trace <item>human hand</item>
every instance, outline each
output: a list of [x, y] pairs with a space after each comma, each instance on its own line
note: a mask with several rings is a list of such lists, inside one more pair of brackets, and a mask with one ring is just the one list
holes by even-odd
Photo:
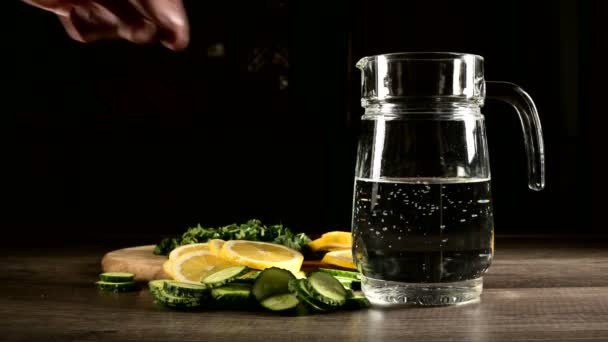
[[27, 3], [57, 14], [65, 29], [71, 38], [81, 42], [91, 42], [103, 39], [124, 39], [139, 44], [145, 44], [159, 41], [168, 48], [175, 50], [183, 50], [189, 43], [189, 26], [182, 0], [22, 0]]

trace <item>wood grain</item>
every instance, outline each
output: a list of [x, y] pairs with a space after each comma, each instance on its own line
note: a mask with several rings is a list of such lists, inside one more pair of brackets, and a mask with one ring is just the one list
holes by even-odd
[[158, 279], [166, 279], [171, 277], [163, 270], [162, 264], [169, 258], [165, 256], [154, 255], [153, 252], [155, 245], [146, 245], [140, 246], [130, 247], [112, 251], [105, 254], [101, 260], [102, 272], [127, 272], [135, 274], [135, 281], [148, 281]]
[[3, 341], [248, 341], [256, 340], [275, 341], [513, 341], [608, 341], [608, 245], [607, 241], [575, 240], [563, 241], [512, 239], [497, 241], [497, 252], [495, 262], [485, 278], [485, 289], [480, 303], [451, 307], [382, 310], [376, 309], [300, 317], [282, 317], [264, 313], [206, 311], [194, 313], [172, 311], [154, 306], [147, 290], [117, 295], [98, 293], [92, 285], [100, 271], [99, 261], [109, 246], [86, 246], [7, 251], [0, 257], [0, 329]]

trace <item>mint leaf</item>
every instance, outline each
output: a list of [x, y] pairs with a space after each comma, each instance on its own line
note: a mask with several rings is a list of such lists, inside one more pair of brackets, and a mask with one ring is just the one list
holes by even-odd
[[242, 224], [231, 224], [226, 226], [215, 228], [204, 227], [199, 224], [194, 227], [190, 227], [183, 233], [181, 237], [167, 238], [158, 243], [154, 250], [154, 254], [159, 255], [168, 255], [170, 251], [179, 246], [189, 244], [206, 242], [211, 239], [236, 240], [242, 240], [270, 242], [281, 244], [299, 251], [301, 251], [311, 240], [305, 233], [293, 234], [290, 229], [280, 224], [268, 226], [263, 225], [261, 221], [256, 219], [252, 219]]

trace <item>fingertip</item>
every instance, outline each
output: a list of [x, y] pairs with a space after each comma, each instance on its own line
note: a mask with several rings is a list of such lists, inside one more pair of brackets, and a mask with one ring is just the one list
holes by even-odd
[[172, 40], [161, 39], [161, 43], [166, 47], [174, 51], [180, 51], [185, 50], [188, 46], [190, 41], [186, 39]]
[[155, 38], [157, 34], [158, 30], [156, 25], [149, 21], [144, 19], [140, 24], [135, 26], [130, 24], [125, 23], [119, 27], [118, 33], [120, 37], [137, 44], [146, 44], [152, 42]]
[[141, 0], [139, 1], [131, 0], [131, 4], [136, 3], [137, 8], [151, 18], [159, 27], [161, 31], [160, 38], [161, 43], [166, 47], [172, 50], [177, 51], [185, 49], [189, 45], [190, 33], [189, 24], [185, 9], [181, 0]]
[[184, 26], [175, 26], [170, 29], [165, 29], [164, 36], [160, 39], [162, 44], [166, 47], [172, 50], [176, 51], [180, 51], [185, 49], [188, 47], [190, 39], [189, 26], [188, 28], [187, 24]]

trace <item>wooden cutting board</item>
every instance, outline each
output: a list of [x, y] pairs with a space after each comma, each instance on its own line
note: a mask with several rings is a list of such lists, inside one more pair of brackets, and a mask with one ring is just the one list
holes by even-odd
[[164, 272], [162, 265], [168, 258], [165, 256], [154, 255], [153, 252], [155, 245], [145, 245], [120, 249], [109, 252], [103, 256], [101, 263], [103, 272], [129, 272], [135, 274], [135, 281], [148, 281], [156, 279], [167, 279], [171, 277]]
[[[171, 277], [164, 272], [162, 265], [167, 260], [167, 256], [162, 256], [154, 255], [153, 252], [155, 245], [147, 245], [143, 246], [138, 246], [120, 249], [109, 252], [102, 258], [101, 264], [103, 272], [127, 272], [135, 274], [135, 281], [148, 281], [158, 279], [167, 279]], [[308, 271], [313, 270], [319, 267], [336, 268], [329, 265], [322, 263], [318, 260], [304, 261], [301, 270]]]

